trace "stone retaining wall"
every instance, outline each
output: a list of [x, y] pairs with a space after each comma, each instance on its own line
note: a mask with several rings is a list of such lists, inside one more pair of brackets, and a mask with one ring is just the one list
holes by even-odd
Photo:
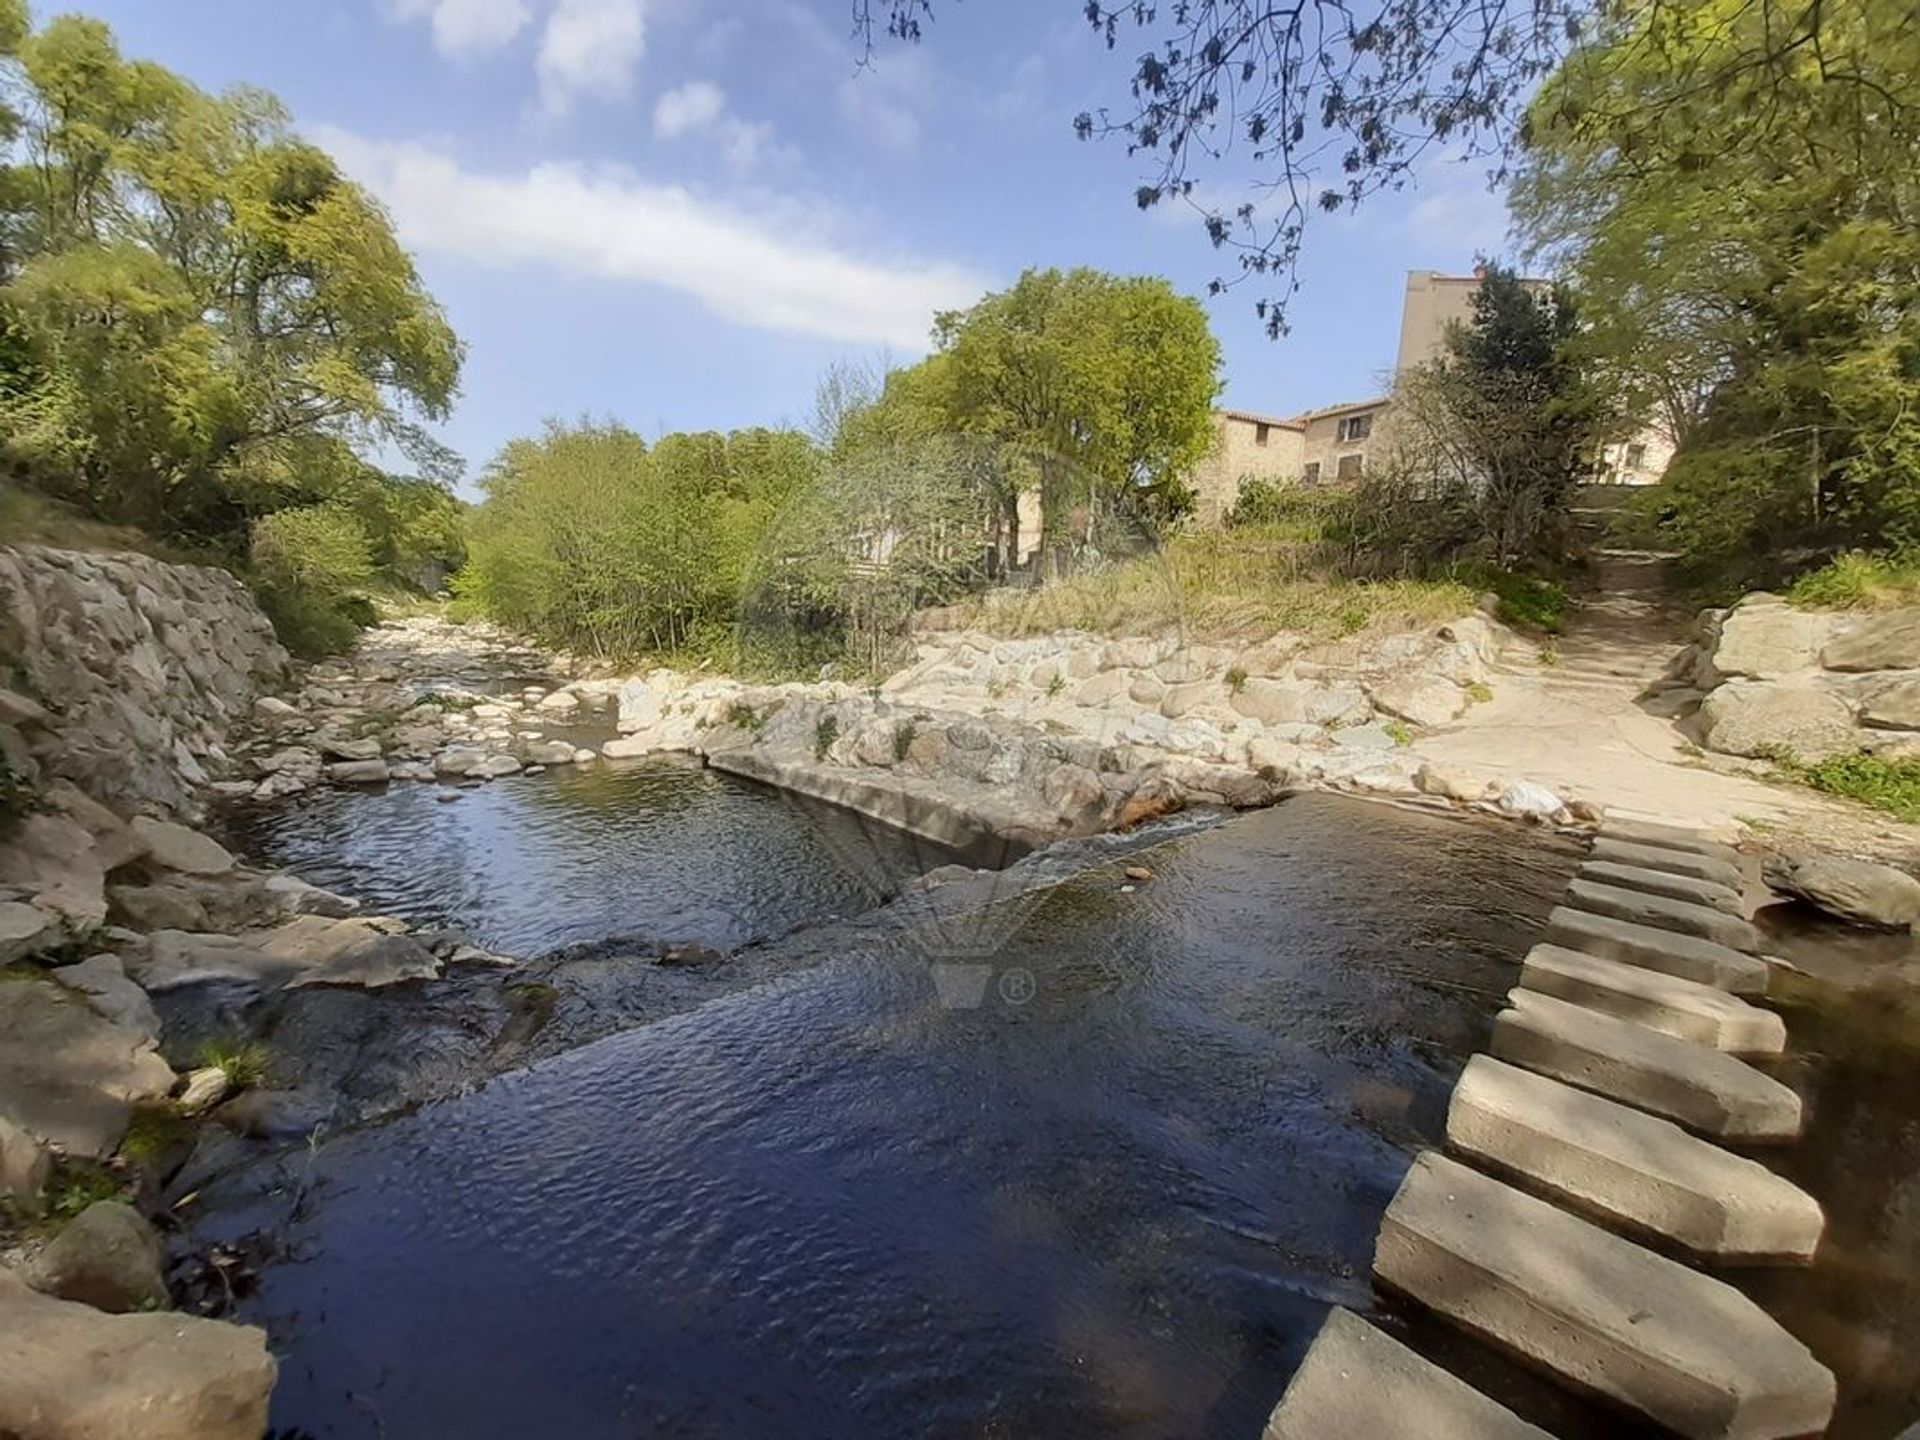
[[137, 553], [93, 554], [26, 546], [0, 549], [0, 745], [12, 769], [71, 780], [95, 798], [127, 808], [190, 812], [196, 788], [222, 763], [229, 724], [247, 714], [257, 692], [282, 680], [288, 663], [268, 621], [240, 581], [223, 569], [169, 564]]

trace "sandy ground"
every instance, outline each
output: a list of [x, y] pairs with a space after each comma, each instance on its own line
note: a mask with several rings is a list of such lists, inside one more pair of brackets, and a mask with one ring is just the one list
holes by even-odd
[[1522, 651], [1508, 656], [1490, 702], [1474, 706], [1458, 725], [1420, 737], [1417, 752], [1436, 766], [1486, 778], [1534, 780], [1567, 797], [1585, 798], [1615, 811], [1733, 834], [1745, 826], [1773, 835], [1791, 836], [1912, 867], [1920, 866], [1920, 829], [1856, 804], [1761, 778], [1764, 765], [1701, 754], [1692, 744], [1671, 696], [1649, 691], [1688, 640], [1693, 615], [1669, 601], [1659, 557], [1603, 551], [1597, 564], [1597, 591], [1582, 601], [1556, 645], [1536, 659]]

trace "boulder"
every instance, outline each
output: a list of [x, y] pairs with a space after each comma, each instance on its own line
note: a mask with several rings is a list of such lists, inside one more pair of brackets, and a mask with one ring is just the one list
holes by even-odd
[[265, 775], [282, 775], [311, 784], [318, 781], [324, 772], [324, 762], [318, 750], [302, 746], [290, 746], [255, 760], [255, 767]]
[[572, 691], [563, 689], [552, 692], [538, 701], [534, 708], [539, 712], [555, 715], [568, 715], [578, 710], [581, 706], [580, 697]]
[[1748, 596], [1723, 617], [1711, 650], [1710, 663], [1719, 676], [1770, 679], [1813, 668], [1818, 662], [1820, 649], [1832, 627], [1832, 617], [1821, 613], [1799, 610], [1770, 595]]
[[1356, 725], [1364, 722], [1371, 715], [1372, 707], [1364, 691], [1358, 685], [1337, 683], [1310, 687], [1303, 691], [1301, 719], [1309, 723], [1327, 726]]
[[618, 692], [617, 728], [624, 734], [650, 728], [663, 719], [665, 699], [661, 692], [643, 680], [636, 679], [624, 683]]
[[1083, 706], [1096, 708], [1105, 706], [1127, 693], [1131, 678], [1122, 671], [1107, 671], [1091, 676], [1072, 693], [1074, 702]]
[[215, 928], [202, 896], [194, 890], [178, 884], [162, 883], [146, 885], [117, 885], [109, 887], [110, 912], [117, 920], [144, 930], [167, 928], [198, 930]]
[[1202, 679], [1168, 684], [1160, 703], [1160, 713], [1167, 718], [1175, 719], [1185, 715], [1212, 699], [1219, 698], [1222, 688], [1219, 682]]
[[360, 901], [313, 885], [289, 874], [279, 873], [268, 876], [261, 887], [273, 900], [279, 909], [288, 914], [308, 914], [344, 918], [360, 910]]
[[532, 742], [526, 748], [527, 763], [543, 765], [564, 765], [574, 763], [577, 751], [573, 745], [566, 741], [549, 740]]
[[134, 966], [138, 980], [152, 993], [212, 982], [248, 984], [267, 989], [316, 985], [352, 985], [373, 988], [439, 975], [438, 959], [416, 941], [371, 919], [339, 919], [307, 914], [272, 929], [232, 936], [160, 931], [151, 935], [148, 956]]
[[1920, 880], [1891, 866], [1839, 856], [1811, 849], [1769, 852], [1763, 864], [1763, 874], [1767, 884], [1776, 890], [1803, 900], [1841, 918], [1864, 925], [1898, 929], [1920, 925]]
[[1817, 684], [1804, 681], [1760, 681], [1737, 680], [1721, 685], [1710, 693], [1700, 709], [1701, 741], [1707, 748], [1724, 753], [1755, 757], [1789, 756], [1803, 760], [1820, 760], [1859, 748], [1851, 710], [1839, 696]]
[[613, 759], [642, 757], [654, 753], [657, 747], [651, 739], [638, 735], [621, 737], [607, 741], [600, 748], [600, 755]]
[[20, 902], [0, 900], [0, 966], [38, 952], [43, 947], [59, 943], [63, 936], [62, 928], [55, 917], [37, 907]]
[[157, 1232], [134, 1208], [120, 1201], [101, 1200], [87, 1207], [32, 1257], [23, 1273], [29, 1285], [44, 1294], [84, 1304], [111, 1314], [169, 1308], [170, 1302], [163, 1273], [163, 1249]]
[[173, 1087], [174, 1073], [156, 1052], [151, 1037], [103, 1018], [79, 997], [48, 981], [0, 982], [0, 1110], [33, 1135], [62, 1147], [71, 1157], [106, 1158], [116, 1149], [134, 1104], [163, 1100]]
[[1565, 820], [1567, 813], [1564, 801], [1550, 789], [1529, 781], [1522, 780], [1509, 782], [1499, 788], [1494, 802], [1503, 813], [1520, 818], [1532, 819], [1552, 823]]
[[487, 754], [468, 774], [487, 779], [504, 777], [519, 773], [523, 767], [520, 761], [512, 755], [501, 753]]
[[271, 696], [261, 696], [254, 701], [252, 711], [255, 720], [268, 725], [282, 724], [298, 719], [301, 713], [295, 706], [277, 697]]
[[260, 1329], [168, 1313], [112, 1316], [81, 1304], [37, 1294], [12, 1273], [0, 1268], [0, 1355], [5, 1361], [6, 1384], [0, 1386], [0, 1433], [38, 1440], [258, 1440], [265, 1431], [276, 1367]]
[[1423, 727], [1433, 727], [1448, 724], [1464, 713], [1470, 701], [1466, 691], [1452, 681], [1418, 673], [1393, 678], [1374, 685], [1371, 690], [1372, 701], [1376, 709]]
[[96, 1013], [140, 1036], [157, 1041], [162, 1032], [162, 1023], [146, 992], [126, 975], [122, 961], [117, 955], [101, 953], [75, 964], [57, 967], [48, 973], [55, 982], [81, 995]]
[[106, 920], [105, 873], [91, 833], [79, 822], [62, 815], [35, 813], [14, 824], [0, 843], [0, 884], [24, 890], [38, 908], [56, 917], [69, 935], [81, 935], [100, 926]]
[[1415, 775], [1415, 786], [1421, 793], [1470, 804], [1487, 796], [1489, 783], [1468, 773], [1436, 766], [1430, 763], [1422, 763]]
[[216, 875], [229, 872], [235, 864], [234, 856], [210, 838], [183, 825], [138, 815], [131, 823], [134, 831], [147, 844], [152, 862], [160, 867], [191, 874]]
[[1920, 608], [1909, 608], [1869, 616], [1846, 625], [1827, 642], [1821, 651], [1820, 662], [1826, 669], [1847, 672], [1890, 670], [1920, 670]]
[[34, 1136], [4, 1114], [0, 1112], [0, 1200], [11, 1201], [36, 1214], [40, 1207], [41, 1196], [51, 1169], [51, 1157], [46, 1147]]
[[1285, 680], [1265, 678], [1255, 675], [1246, 680], [1237, 692], [1231, 695], [1229, 703], [1233, 712], [1267, 725], [1305, 722], [1306, 708], [1302, 686]]
[[354, 738], [324, 738], [319, 743], [319, 748], [324, 755], [334, 760], [348, 762], [376, 760], [382, 753], [381, 743], [377, 737], [364, 736]]
[[472, 774], [489, 758], [486, 751], [473, 747], [452, 747], [443, 752], [434, 759], [433, 766], [436, 775], [451, 778], [461, 778]]
[[1920, 730], [1920, 677], [1908, 677], [1869, 692], [1863, 699], [1860, 720], [1865, 725], [1878, 728], [1905, 730]]

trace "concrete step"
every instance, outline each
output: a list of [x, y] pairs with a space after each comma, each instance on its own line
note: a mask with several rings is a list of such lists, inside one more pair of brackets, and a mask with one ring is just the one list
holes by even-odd
[[1451, 1100], [1446, 1135], [1451, 1149], [1514, 1175], [1582, 1211], [1637, 1234], [1655, 1236], [1699, 1256], [1718, 1260], [1811, 1259], [1824, 1229], [1824, 1214], [1812, 1197], [1763, 1166], [1691, 1135], [1672, 1123], [1482, 1055], [1470, 1060]]
[[1638, 1024], [1518, 987], [1508, 995], [1512, 1005], [1496, 1018], [1491, 1053], [1503, 1060], [1676, 1121], [1713, 1139], [1750, 1143], [1790, 1141], [1800, 1136], [1803, 1120], [1801, 1099], [1793, 1090], [1726, 1053], [1666, 1035]]
[[1835, 1407], [1835, 1378], [1802, 1345], [1737, 1290], [1446, 1158], [1429, 1152], [1416, 1160], [1386, 1212], [1376, 1250], [1375, 1275], [1382, 1283], [1580, 1389], [1598, 1393], [1692, 1440], [1780, 1440], [1823, 1433]]
[[1336, 1307], [1330, 1314], [1263, 1431], [1263, 1440], [1450, 1440], [1552, 1440], [1548, 1436], [1350, 1312]]
[[1736, 849], [1699, 831], [1657, 822], [1610, 817], [1601, 824], [1600, 833], [1603, 837], [1628, 843], [1651, 845], [1680, 850], [1738, 865], [1740, 858]]
[[1746, 910], [1738, 890], [1718, 882], [1608, 860], [1590, 859], [1580, 867], [1579, 878], [1707, 907], [1744, 919]]
[[1574, 908], [1632, 923], [1693, 936], [1735, 949], [1751, 952], [1759, 948], [1759, 934], [1748, 920], [1707, 906], [1584, 879], [1575, 879], [1568, 887], [1567, 900]]
[[1737, 994], [1765, 994], [1770, 973], [1764, 961], [1726, 946], [1692, 936], [1561, 906], [1549, 913], [1546, 938], [1552, 943], [1724, 989]]
[[1787, 1032], [1781, 1016], [1711, 986], [1544, 942], [1531, 948], [1523, 963], [1520, 982], [1523, 988], [1639, 1024], [1670, 1036], [1735, 1054], [1779, 1054], [1785, 1050]]
[[1739, 864], [1666, 847], [1615, 840], [1603, 834], [1594, 839], [1590, 852], [1590, 860], [1616, 863], [1695, 878], [1739, 890], [1745, 881]]

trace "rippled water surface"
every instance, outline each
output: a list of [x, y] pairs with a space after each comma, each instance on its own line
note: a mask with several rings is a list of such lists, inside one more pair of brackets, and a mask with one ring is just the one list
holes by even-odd
[[[1574, 861], [1569, 846], [1512, 828], [1306, 796], [1145, 853], [1158, 877], [1128, 894], [1117, 868], [1088, 871], [1020, 911], [982, 918], [988, 970], [940, 970], [909, 938], [882, 933], [833, 960], [574, 1052], [296, 1160], [305, 1202], [244, 1316], [268, 1325], [283, 1359], [274, 1423], [324, 1437], [1046, 1437], [1254, 1437], [1332, 1301], [1366, 1308], [1377, 1218], [1416, 1149], [1440, 1134], [1446, 1097]], [[578, 877], [548, 858], [512, 907], [513, 925], [579, 929], [579, 905], [613, 905], [626, 859], [586, 840], [565, 850]], [[678, 863], [689, 916], [719, 906], [739, 870], [723, 844], [714, 863]], [[506, 854], [451, 866], [463, 897], [518, 883]], [[214, 1202], [210, 1233], [264, 1223], [240, 1201]], [[581, 824], [508, 799], [553, 835], [576, 835]]]
[[398, 785], [376, 792], [329, 788], [235, 818], [235, 836], [252, 857], [361, 898], [373, 909], [423, 924], [457, 926], [483, 945], [516, 954], [533, 954], [571, 943], [625, 936], [727, 949], [832, 916], [863, 912], [893, 894], [904, 880], [956, 859], [952, 851], [832, 809], [683, 761], [665, 759], [517, 776], [457, 790], [435, 785]]

